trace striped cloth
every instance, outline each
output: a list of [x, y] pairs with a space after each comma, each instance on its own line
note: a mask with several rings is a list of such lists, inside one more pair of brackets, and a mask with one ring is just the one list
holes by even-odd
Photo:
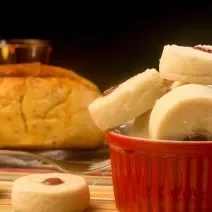
[[[108, 170], [103, 172], [95, 173], [91, 175], [84, 176], [88, 183], [90, 188], [91, 198], [91, 205], [87, 212], [113, 212], [117, 211], [115, 207], [114, 197], [112, 183], [111, 172], [112, 171]], [[53, 172], [55, 171], [44, 169], [18, 169], [0, 168], [0, 212], [12, 212], [11, 203], [11, 192], [12, 182], [19, 177], [30, 174], [35, 173], [48, 173]]]

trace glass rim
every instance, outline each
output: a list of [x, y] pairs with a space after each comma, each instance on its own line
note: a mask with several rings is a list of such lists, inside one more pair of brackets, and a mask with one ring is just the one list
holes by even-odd
[[39, 47], [51, 47], [51, 45], [50, 41], [46, 40], [38, 39], [0, 39], [0, 48], [6, 47], [21, 48]]

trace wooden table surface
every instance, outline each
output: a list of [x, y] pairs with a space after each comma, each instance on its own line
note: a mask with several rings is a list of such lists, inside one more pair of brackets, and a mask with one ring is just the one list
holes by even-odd
[[[106, 171], [84, 176], [88, 183], [90, 188], [91, 198], [91, 205], [88, 211], [86, 212], [113, 212], [117, 211], [115, 207], [114, 196], [112, 184], [111, 172], [112, 171], [108, 170]], [[55, 172], [55, 171], [44, 169], [18, 169], [0, 168], [0, 212], [12, 212], [11, 203], [11, 190], [13, 181], [19, 177], [27, 175], [33, 173], [46, 173]]]

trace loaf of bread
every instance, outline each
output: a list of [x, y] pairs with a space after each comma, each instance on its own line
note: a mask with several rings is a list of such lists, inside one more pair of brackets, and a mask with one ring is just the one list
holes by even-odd
[[104, 134], [95, 124], [92, 119], [88, 110], [88, 105], [98, 97], [100, 96], [100, 91], [93, 83], [71, 71], [63, 68], [53, 66], [43, 65], [39, 63], [26, 64], [0, 65], [0, 148], [41, 149], [72, 148], [95, 148], [103, 145]]

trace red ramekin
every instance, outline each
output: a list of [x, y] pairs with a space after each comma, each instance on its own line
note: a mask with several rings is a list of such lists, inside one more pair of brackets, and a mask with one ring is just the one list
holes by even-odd
[[112, 169], [112, 173], [116, 205], [117, 209], [121, 212], [212, 212], [212, 141], [166, 141], [145, 139], [125, 136], [112, 131], [108, 133], [107, 138], [110, 150]]

